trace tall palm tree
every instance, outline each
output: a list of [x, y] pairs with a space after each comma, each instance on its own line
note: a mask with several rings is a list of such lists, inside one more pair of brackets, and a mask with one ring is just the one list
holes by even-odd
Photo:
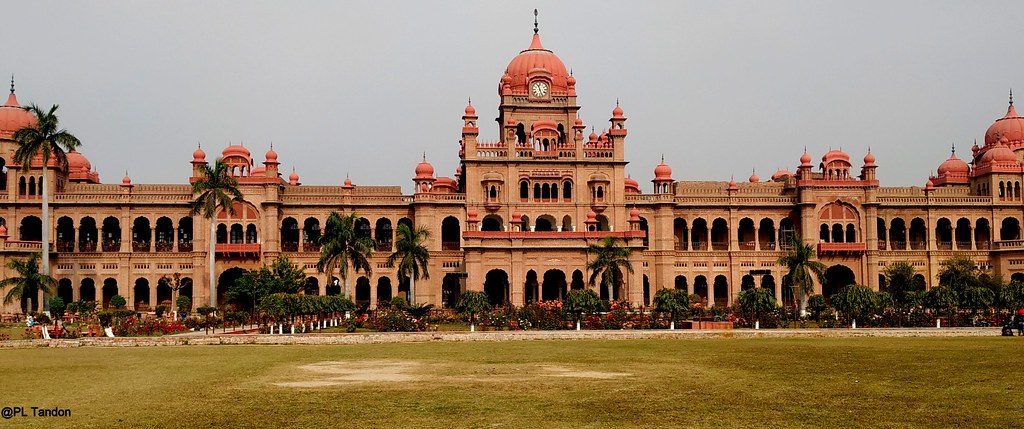
[[23, 297], [30, 296], [34, 299], [37, 291], [41, 290], [51, 295], [55, 293], [57, 282], [54, 278], [40, 272], [39, 265], [40, 253], [32, 253], [27, 260], [15, 259], [10, 259], [6, 265], [20, 276], [16, 277], [9, 277], [0, 281], [0, 289], [13, 286], [7, 293], [3, 299], [4, 304], [9, 304], [16, 299], [21, 300]]
[[52, 159], [58, 169], [67, 169], [67, 160], [66, 153], [74, 150], [82, 144], [78, 138], [59, 126], [59, 120], [56, 114], [59, 105], [52, 105], [49, 111], [45, 111], [35, 104], [31, 104], [25, 109], [35, 116], [37, 120], [36, 124], [19, 129], [11, 137], [19, 146], [14, 155], [13, 160], [21, 165], [21, 169], [26, 172], [30, 170], [33, 160], [36, 156], [40, 156], [42, 167], [42, 229], [41, 233], [42, 243], [42, 273], [48, 275], [50, 271], [49, 256], [49, 240], [50, 232], [48, 190], [48, 165]]
[[587, 246], [587, 253], [595, 255], [595, 259], [586, 265], [591, 272], [589, 283], [592, 287], [599, 277], [601, 281], [601, 288], [607, 291], [609, 299], [613, 299], [613, 287], [621, 282], [624, 276], [624, 271], [632, 274], [634, 271], [629, 259], [632, 252], [629, 248], [619, 245], [614, 237], [606, 236], [600, 244], [592, 244]]
[[319, 244], [321, 248], [321, 256], [317, 264], [318, 271], [330, 275], [336, 268], [345, 285], [344, 295], [349, 297], [348, 269], [350, 263], [357, 274], [361, 270], [369, 276], [372, 271], [369, 260], [374, 244], [373, 240], [367, 237], [359, 237], [356, 232], [355, 224], [358, 216], [354, 213], [344, 216], [336, 212], [332, 212], [327, 218], [323, 232], [319, 239]]
[[430, 256], [428, 250], [422, 243], [431, 235], [426, 228], [416, 228], [415, 230], [405, 223], [399, 223], [396, 232], [397, 239], [395, 243], [395, 250], [386, 261], [387, 267], [392, 268], [398, 263], [397, 275], [400, 283], [409, 280], [409, 305], [415, 304], [415, 293], [414, 282], [421, 277], [421, 270], [423, 279], [429, 279], [429, 274], [427, 270], [427, 264]]
[[218, 158], [213, 165], [203, 164], [200, 168], [200, 176], [192, 185], [192, 194], [197, 197], [192, 203], [191, 215], [200, 214], [210, 221], [209, 250], [208, 268], [209, 276], [210, 306], [217, 307], [217, 289], [215, 275], [216, 213], [222, 209], [233, 215], [235, 212], [234, 203], [245, 202], [238, 186], [238, 180], [229, 174], [230, 168], [222, 159]]
[[791, 239], [791, 249], [788, 254], [781, 256], [776, 263], [788, 267], [788, 275], [793, 286], [800, 290], [800, 316], [806, 316], [806, 311], [808, 296], [814, 292], [814, 278], [820, 283], [824, 283], [824, 273], [827, 268], [824, 264], [812, 259], [817, 255], [812, 245], [803, 243], [799, 235], [794, 234]]

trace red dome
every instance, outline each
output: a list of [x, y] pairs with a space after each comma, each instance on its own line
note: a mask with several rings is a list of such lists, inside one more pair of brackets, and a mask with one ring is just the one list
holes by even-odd
[[6, 103], [0, 107], [0, 135], [8, 137], [21, 128], [34, 126], [37, 124], [37, 120], [33, 114], [23, 108], [19, 105], [15, 94], [12, 90]]
[[289, 183], [293, 185], [298, 185], [299, 181], [299, 176], [296, 171], [293, 170], [291, 174], [289, 176]]
[[348, 176], [346, 176], [346, 179], [345, 179], [342, 187], [346, 189], [350, 189], [354, 187], [353, 183], [352, 182]]
[[627, 176], [624, 181], [624, 188], [627, 193], [639, 193], [641, 192], [638, 181]]
[[232, 145], [228, 144], [230, 145], [222, 151], [222, 155], [225, 159], [230, 156], [241, 156], [247, 158], [247, 159], [251, 157], [251, 154], [249, 150], [245, 148], [242, 144], [238, 145]]
[[511, 217], [511, 221], [516, 223], [521, 222], [522, 214], [517, 210], [512, 213]]
[[264, 167], [257, 167], [253, 169], [252, 169], [249, 175], [253, 177], [262, 177], [266, 175], [266, 168]]
[[751, 183], [756, 183], [760, 181], [760, 180], [756, 173], [752, 171], [752, 175], [749, 177], [748, 181]]
[[864, 166], [872, 167], [877, 165], [875, 165], [876, 158], [869, 149], [863, 160], [864, 162]]
[[831, 161], [837, 160], [841, 160], [845, 161], [849, 164], [850, 159], [848, 154], [847, 154], [841, 150], [831, 150], [824, 155], [823, 154], [822, 161], [823, 163], [827, 164]]
[[592, 143], [597, 142], [598, 138], [598, 136], [594, 130], [592, 130], [592, 134], [591, 132], [588, 138], [588, 141]]
[[926, 183], [925, 188], [931, 190], [929, 189], [934, 189], [934, 184], [932, 180], [930, 178]]
[[738, 188], [738, 186], [734, 179], [731, 179], [728, 185], [728, 189], [731, 190], [737, 190]]
[[780, 169], [771, 176], [771, 180], [774, 181], [780, 180], [785, 177], [788, 176], [794, 176], [794, 174], [788, 170], [782, 169]]
[[991, 149], [987, 150], [981, 158], [981, 163], [985, 164], [993, 162], [1016, 162], [1017, 158], [1013, 151], [1008, 148], [1005, 144], [1008, 142], [1008, 138], [1002, 137]]
[[87, 171], [91, 170], [91, 163], [80, 153], [76, 151], [72, 150], [66, 154], [69, 172], [76, 172], [84, 170]]
[[122, 185], [120, 186], [131, 186], [131, 180], [126, 171], [126, 174], [122, 180]]
[[966, 174], [970, 172], [970, 167], [966, 162], [960, 159], [953, 152], [950, 157], [942, 163], [940, 165], [937, 170], [938, 175], [942, 176], [951, 173], [961, 173]]
[[620, 106], [617, 103], [615, 108], [613, 109], [612, 114], [613, 118], [622, 118], [624, 113]]
[[475, 109], [470, 102], [465, 109], [465, 116], [475, 116]]
[[420, 179], [433, 178], [434, 170], [431, 164], [426, 161], [424, 156], [423, 160], [417, 165], [415, 169], [416, 179]]
[[575, 126], [582, 127], [583, 125], [583, 120], [580, 118], [578, 116], [575, 120]]
[[639, 218], [640, 210], [634, 206], [630, 211], [629, 213], [630, 217], [630, 221], [640, 221], [640, 216]]
[[585, 222], [589, 223], [593, 223], [598, 221], [596, 219], [597, 213], [592, 210], [587, 213], [587, 218]]
[[515, 94], [527, 94], [530, 78], [534, 75], [540, 76], [550, 80], [552, 94], [567, 94], [569, 89], [569, 75], [562, 61], [551, 51], [543, 48], [538, 34], [534, 34], [532, 42], [529, 48], [520, 52], [507, 66], [506, 73], [510, 79], [502, 78], [502, 84], [507, 83], [510, 87], [511, 92]]
[[193, 154], [193, 162], [200, 162], [205, 163], [205, 159], [206, 153], [202, 150], [200, 145], [197, 149]]
[[1011, 100], [1006, 115], [1002, 118], [996, 120], [987, 130], [985, 136], [985, 147], [994, 146], [997, 138], [1007, 137], [1008, 143], [1015, 144], [1024, 143], [1024, 117], [1020, 117], [1015, 110]]
[[270, 163], [271, 162], [277, 162], [278, 158], [278, 155], [276, 151], [275, 152], [273, 148], [272, 145], [268, 151], [267, 151], [265, 156], [266, 158], [266, 162]]
[[801, 157], [800, 156], [801, 167], [810, 167], [812, 158], [809, 154], [805, 148], [805, 151]]
[[661, 162], [654, 170], [655, 177], [654, 180], [671, 180], [672, 171], [671, 167], [664, 162], [664, 157]]
[[475, 207], [470, 207], [467, 211], [467, 220], [477, 220], [478, 214], [478, 213]]

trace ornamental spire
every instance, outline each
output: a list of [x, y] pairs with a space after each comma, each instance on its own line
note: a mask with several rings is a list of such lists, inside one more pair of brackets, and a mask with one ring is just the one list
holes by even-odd
[[11, 81], [10, 89], [10, 93], [13, 94], [15, 93], [15, 83], [14, 74], [12, 74]]
[[[1013, 97], [1012, 88], [1010, 88], [1009, 93], [1009, 105], [1012, 106], [1013, 104]], [[12, 78], [12, 93], [13, 91], [13, 76]]]
[[539, 33], [539, 29], [537, 17], [538, 17], [538, 11], [536, 8], [534, 11], [535, 18], [534, 27], [534, 33], [537, 34]]

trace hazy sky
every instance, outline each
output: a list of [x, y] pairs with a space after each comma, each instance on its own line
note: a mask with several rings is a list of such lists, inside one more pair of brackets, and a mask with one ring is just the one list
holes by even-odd
[[584, 124], [604, 128], [618, 96], [628, 119], [627, 170], [649, 193], [654, 167], [663, 153], [677, 180], [745, 180], [754, 167], [763, 179], [779, 168], [794, 169], [805, 145], [817, 161], [830, 147], [848, 151], [857, 170], [869, 145], [876, 155], [882, 185], [922, 185], [955, 144], [962, 157], [995, 119], [1005, 115], [1008, 89], [1017, 86], [1024, 101], [1023, 1], [639, 2], [516, 1], [217, 2], [5, 1], [0, 74], [16, 74], [18, 101], [60, 105], [61, 123], [84, 141], [81, 150], [99, 170], [104, 183], [118, 183], [127, 169], [135, 183], [187, 183], [192, 150], [201, 141], [210, 161], [230, 142], [244, 142], [259, 164], [272, 141], [286, 175], [294, 166], [304, 184], [340, 184], [348, 173], [356, 185], [400, 185], [409, 192], [414, 168], [424, 150], [439, 176], [454, 174], [464, 106], [470, 96], [481, 119], [481, 139], [496, 139], [497, 84], [508, 62], [531, 42], [534, 7], [540, 9], [541, 40], [574, 71]]

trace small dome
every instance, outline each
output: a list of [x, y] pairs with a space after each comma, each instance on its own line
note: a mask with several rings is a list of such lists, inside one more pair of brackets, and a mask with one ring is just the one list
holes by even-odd
[[875, 164], [876, 158], [869, 149], [863, 160], [864, 162], [864, 166], [868, 167], [872, 167], [876, 166]]
[[350, 189], [354, 188], [354, 186], [352, 182], [348, 176], [346, 176], [342, 188], [345, 189]]
[[80, 153], [74, 150], [66, 153], [69, 173], [70, 172], [75, 172], [84, 170], [87, 171], [91, 170], [91, 163]]
[[958, 158], [953, 152], [948, 159], [941, 163], [937, 170], [938, 175], [942, 176], [951, 173], [959, 173], [966, 174], [970, 172], [970, 167], [966, 162]]
[[570, 72], [570, 75], [566, 80], [570, 88], [575, 86], [576, 82], [576, 80], [572, 74]]
[[636, 180], [631, 178], [632, 177], [627, 176], [624, 181], [624, 190], [628, 193], [637, 194], [642, 193], [640, 189], [639, 184]]
[[465, 116], [475, 116], [475, 109], [470, 102], [465, 109]]
[[261, 166], [262, 167], [257, 167], [252, 169], [250, 173], [251, 178], [252, 177], [262, 177], [266, 175], [266, 168]]
[[416, 179], [433, 178], [434, 170], [431, 164], [426, 161], [424, 154], [423, 160], [417, 165], [415, 169]]
[[752, 174], [749, 178], [748, 181], [751, 183], [756, 183], [760, 181], [759, 177], [757, 176], [756, 172], [752, 172]]
[[630, 217], [630, 221], [640, 221], [640, 216], [639, 218], [640, 210], [634, 206], [630, 211], [629, 213]]
[[467, 209], [467, 220], [473, 221], [477, 220], [478, 214], [478, 213], [475, 207], [471, 207]]
[[812, 158], [809, 154], [805, 148], [805, 151], [801, 157], [800, 156], [801, 167], [810, 167]]
[[613, 109], [612, 113], [612, 117], [615, 118], [623, 118], [623, 110], [617, 103], [615, 108]]
[[583, 122], [582, 118], [577, 117], [575, 120], [575, 126], [580, 127], [582, 127], [584, 123]]
[[822, 163], [828, 164], [829, 162], [837, 160], [841, 160], [845, 161], [849, 164], [850, 159], [848, 154], [847, 154], [841, 150], [831, 150], [822, 156]]
[[289, 176], [289, 183], [292, 185], [298, 185], [299, 183], [299, 176], [296, 171], [293, 170]]
[[205, 159], [206, 153], [201, 149], [201, 145], [194, 151], [193, 156], [193, 162], [198, 162], [205, 163]]
[[738, 190], [738, 186], [734, 179], [731, 179], [728, 185], [728, 190]]
[[278, 155], [276, 151], [275, 152], [272, 146], [271, 147], [266, 153], [266, 162], [270, 163], [273, 162], [277, 162], [278, 158]]
[[930, 179], [926, 181], [925, 189], [929, 190], [934, 189], [934, 184], [932, 180]]
[[780, 169], [771, 176], [771, 180], [773, 181], [777, 181], [782, 179], [787, 176], [791, 177], [795, 174], [789, 171], [790, 170]]
[[587, 218], [585, 222], [590, 223], [595, 223], [597, 222], [596, 217], [597, 217], [597, 213], [592, 210], [587, 213]]
[[511, 218], [511, 222], [513, 222], [517, 223], [522, 221], [522, 214], [517, 210], [512, 213]]
[[672, 171], [671, 167], [666, 164], [663, 157], [661, 162], [654, 170], [655, 177], [654, 180], [671, 180]]
[[594, 131], [593, 129], [588, 138], [588, 141], [593, 143], [598, 141], [598, 135]]
[[19, 105], [15, 93], [12, 89], [7, 101], [3, 106], [0, 106], [0, 135], [9, 136], [23, 128], [37, 125], [37, 118], [30, 112]]
[[126, 171], [126, 174], [122, 180], [122, 182], [121, 186], [131, 186], [132, 184], [131, 180]]

